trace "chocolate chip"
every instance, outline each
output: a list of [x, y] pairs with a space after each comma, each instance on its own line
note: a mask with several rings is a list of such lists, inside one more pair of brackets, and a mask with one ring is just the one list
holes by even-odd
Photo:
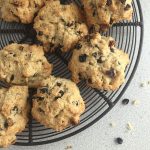
[[90, 34], [95, 32], [96, 30], [94, 25], [92, 25], [89, 30], [89, 32]]
[[90, 84], [92, 84], [92, 79], [90, 77], [88, 80], [89, 85]]
[[21, 51], [23, 51], [24, 47], [22, 46], [20, 46], [19, 49]]
[[109, 46], [111, 49], [114, 45], [115, 47], [115, 42], [116, 41], [113, 40], [109, 41]]
[[8, 127], [8, 122], [6, 121], [5, 120], [4, 127], [5, 128], [7, 129]]
[[13, 112], [14, 110], [17, 114], [18, 110], [18, 107], [16, 106], [14, 106], [12, 110]]
[[126, 3], [126, 0], [120, 0], [121, 3], [124, 4]]
[[106, 6], [107, 5], [108, 6], [112, 5], [112, 0], [107, 0]]
[[14, 79], [14, 75], [11, 75], [10, 81], [12, 82]]
[[114, 22], [114, 21], [111, 17], [110, 19], [110, 24], [111, 26]]
[[44, 113], [44, 110], [42, 108], [38, 108], [38, 111], [42, 113]]
[[75, 49], [79, 49], [78, 50], [82, 48], [82, 45], [79, 43], [78, 42], [75, 46]]
[[44, 99], [44, 97], [33, 97], [33, 99], [36, 99], [38, 101], [43, 101]]
[[91, 55], [96, 58], [97, 58], [98, 54], [99, 53], [95, 52]]
[[60, 4], [64, 5], [68, 5], [68, 4], [72, 3], [72, 0], [60, 0]]
[[114, 48], [110, 48], [110, 50], [113, 54], [115, 52]]
[[122, 144], [123, 143], [123, 139], [119, 137], [115, 139], [115, 142], [118, 144]]
[[90, 42], [91, 38], [91, 36], [90, 35], [86, 35], [85, 38], [87, 41], [88, 42]]
[[66, 26], [70, 27], [74, 25], [74, 22], [70, 22], [72, 23], [67, 23]]
[[45, 87], [40, 88], [41, 93], [47, 93], [48, 95], [49, 91], [49, 90], [47, 86]]
[[110, 78], [114, 78], [115, 76], [115, 71], [112, 67], [110, 70], [106, 71], [106, 76], [107, 74]]
[[42, 30], [41, 32], [40, 30], [38, 33], [39, 36], [42, 36], [43, 34]]
[[60, 96], [55, 97], [55, 101], [56, 100], [60, 98], [64, 95], [64, 91], [60, 90], [59, 92]]
[[129, 99], [124, 99], [123, 101], [122, 99], [122, 104], [125, 105], [127, 105], [129, 103]]
[[105, 57], [103, 56], [101, 56], [97, 61], [97, 63], [103, 63], [105, 61]]
[[96, 16], [97, 12], [95, 9], [93, 12], [93, 16]]
[[131, 5], [127, 4], [124, 9], [126, 11], [128, 11], [131, 7]]
[[72, 104], [78, 106], [79, 105], [78, 101], [73, 101]]
[[57, 82], [57, 86], [59, 86], [59, 88], [62, 84]]
[[79, 56], [79, 61], [82, 62], [86, 62], [87, 56], [86, 54], [83, 54]]

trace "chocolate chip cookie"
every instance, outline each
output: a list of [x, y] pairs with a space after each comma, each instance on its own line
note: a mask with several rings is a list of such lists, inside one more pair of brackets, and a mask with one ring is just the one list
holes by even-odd
[[101, 90], [114, 90], [118, 88], [125, 80], [125, 69], [128, 63], [129, 63], [129, 59], [128, 55], [121, 50], [117, 49], [115, 46], [115, 41], [110, 37], [106, 37], [102, 36], [98, 33], [96, 33], [87, 36], [76, 44], [72, 57], [69, 64], [69, 69], [71, 70], [72, 74], [72, 80], [77, 83], [81, 80], [86, 80], [87, 84], [92, 87]]
[[29, 107], [27, 99], [28, 97], [28, 87], [24, 86], [13, 86], [8, 89], [2, 88], [0, 86], [0, 147], [7, 147], [11, 144], [14, 144], [16, 139], [16, 134], [24, 130], [26, 125], [28, 121], [28, 117]]
[[38, 40], [42, 42], [44, 44], [46, 52], [47, 51], [54, 51], [57, 49], [59, 49], [65, 52], [69, 51], [78, 40], [88, 33], [88, 30], [86, 24], [84, 23], [84, 19], [80, 10], [76, 5], [76, 4], [70, 1], [62, 2], [64, 1], [54, 0], [56, 1], [51, 0], [46, 3], [46, 4], [39, 12], [34, 22], [34, 27], [37, 32], [37, 36]]
[[0, 14], [2, 15], [0, 15], [3, 20], [10, 22], [20, 22], [26, 24], [32, 23], [34, 18], [34, 17], [39, 10], [44, 4], [44, 2], [47, 0], [0, 0]]
[[84, 112], [85, 108], [85, 105], [78, 88], [75, 83], [71, 81], [66, 79], [58, 78], [51, 76], [50, 77], [42, 82], [42, 86], [38, 88], [37, 93], [37, 94], [33, 96], [33, 101], [32, 114], [34, 118], [42, 124], [49, 128], [51, 128], [57, 131], [61, 131], [72, 124], [76, 125], [77, 124], [78, 124], [80, 119], [80, 115]]
[[27, 85], [30, 87], [37, 87], [42, 79], [48, 77], [51, 73], [52, 69], [52, 65], [50, 64], [49, 64], [44, 55], [43, 48], [43, 47], [35, 45], [21, 44], [11, 44], [7, 46], [3, 48], [4, 49], [0, 51], [0, 80], [4, 81], [11, 84], [23, 85]]
[[87, 22], [90, 28], [90, 31], [91, 33], [95, 31], [107, 31], [111, 25], [120, 21], [125, 20], [131, 20], [133, 11], [131, 3], [132, 3], [132, 0], [81, 0], [82, 4], [83, 2], [84, 7], [85, 15], [86, 13]]

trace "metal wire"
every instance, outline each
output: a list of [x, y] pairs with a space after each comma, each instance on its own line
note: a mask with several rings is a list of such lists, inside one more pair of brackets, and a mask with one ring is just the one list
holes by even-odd
[[[117, 46], [122, 49], [129, 54], [130, 60], [130, 64], [126, 70], [126, 83], [120, 87], [117, 91], [113, 92], [100, 91], [91, 88], [86, 85], [84, 81], [78, 84], [79, 88], [84, 99], [86, 104], [86, 109], [84, 113], [81, 117], [81, 121], [79, 125], [70, 127], [61, 132], [56, 132], [50, 129], [45, 128], [44, 126], [38, 123], [34, 120], [30, 114], [28, 126], [26, 128], [22, 133], [17, 136], [17, 141], [15, 145], [29, 146], [34, 145], [38, 145], [56, 142], [63, 139], [74, 135], [84, 130], [92, 125], [100, 119], [114, 107], [114, 106], [119, 100], [129, 85], [134, 75], [138, 65], [141, 53], [142, 46], [143, 42], [143, 32], [144, 32], [142, 11], [139, 0], [134, 0], [132, 4], [134, 9], [133, 18], [131, 22], [126, 21], [115, 24], [108, 32], [103, 35], [108, 36], [112, 36], [117, 42]], [[0, 23], [0, 49], [12, 42], [25, 43], [37, 43], [37, 39], [35, 38], [36, 32], [32, 29], [32, 25], [25, 25], [17, 23], [7, 23], [1, 20]], [[71, 74], [67, 68], [67, 65], [71, 55], [71, 53], [62, 54], [60, 51], [56, 51], [56, 54], [45, 54], [49, 62], [53, 63], [54, 67], [53, 75], [61, 77], [70, 78]], [[8, 87], [9, 85], [5, 83], [0, 82], [0, 86]], [[30, 96], [33, 94], [34, 90], [30, 89]], [[79, 4], [81, 3], [77, 0], [74, 0]], [[31, 104], [32, 105], [31, 97], [29, 97]]]

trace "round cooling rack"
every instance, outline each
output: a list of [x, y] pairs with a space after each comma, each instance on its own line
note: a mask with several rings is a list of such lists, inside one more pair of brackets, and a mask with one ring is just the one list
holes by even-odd
[[[86, 110], [82, 116], [81, 115], [81, 120], [79, 125], [70, 127], [61, 132], [54, 132], [53, 130], [45, 128], [45, 127], [33, 120], [31, 114], [28, 125], [22, 133], [17, 136], [17, 140], [16, 145], [22, 145], [26, 146], [46, 144], [58, 141], [74, 135], [84, 130], [92, 125], [100, 119], [113, 108], [113, 107], [119, 100], [124, 93], [128, 86], [129, 86], [130, 82], [134, 75], [139, 61], [142, 48], [143, 38], [143, 20], [142, 13], [139, 0], [133, 0], [132, 4], [134, 9], [133, 18], [131, 22], [123, 22], [115, 24], [108, 32], [103, 35], [108, 36], [112, 36], [116, 41], [118, 47], [128, 53], [130, 58], [130, 64], [126, 70], [126, 82], [116, 91], [112, 92], [100, 91], [93, 89], [89, 87], [83, 82], [78, 85], [86, 104]], [[32, 25], [24, 25], [17, 23], [7, 23], [3, 21], [0, 21], [0, 49], [12, 42], [25, 43], [35, 43], [37, 42], [35, 38], [35, 33], [32, 28]], [[59, 50], [54, 54], [46, 54], [47, 59], [54, 64], [54, 68], [53, 75], [61, 77], [70, 78], [71, 75], [67, 68], [68, 61], [70, 57], [71, 53], [62, 54]], [[1, 83], [0, 86], [6, 86], [5, 84]], [[30, 92], [32, 95], [32, 88]]]

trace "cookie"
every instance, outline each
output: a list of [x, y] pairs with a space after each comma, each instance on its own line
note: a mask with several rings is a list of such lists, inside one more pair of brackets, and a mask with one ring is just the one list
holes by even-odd
[[106, 37], [102, 36], [98, 33], [97, 33], [86, 36], [85, 38], [78, 42], [74, 48], [73, 54], [71, 59], [69, 63], [69, 69], [71, 70], [72, 74], [72, 80], [77, 83], [82, 79], [86, 80], [87, 84], [93, 88], [95, 88], [99, 90], [114, 90], [118, 88], [125, 80], [125, 69], [128, 63], [129, 63], [129, 59], [128, 55], [121, 50], [117, 49], [115, 46], [115, 41], [110, 37]]
[[90, 31], [91, 33], [95, 31], [107, 31], [112, 25], [113, 24], [123, 20], [131, 20], [133, 11], [131, 3], [132, 3], [132, 0], [95, 0], [81, 0], [82, 4], [83, 2], [84, 7], [85, 15], [86, 13], [87, 22], [90, 28]]
[[30, 87], [36, 87], [40, 85], [40, 81], [44, 78], [48, 77], [51, 73], [52, 69], [52, 65], [50, 64], [49, 64], [44, 55], [43, 48], [44, 47], [34, 45], [22, 44], [11, 44], [7, 46], [3, 48], [4, 49], [0, 51], [0, 80], [4, 81], [11, 84], [22, 85], [27, 85]]
[[37, 36], [38, 40], [42, 42], [44, 44], [46, 52], [47, 51], [53, 51], [57, 49], [59, 49], [65, 52], [69, 51], [77, 41], [83, 37], [85, 35], [87, 35], [88, 31], [86, 24], [84, 23], [84, 19], [80, 10], [76, 5], [76, 4], [70, 1], [63, 2], [58, 0], [52, 1], [54, 0], [49, 0], [46, 4], [39, 12], [34, 22], [34, 28], [37, 32]]
[[49, 128], [51, 128], [57, 131], [61, 131], [72, 124], [76, 125], [77, 124], [78, 124], [80, 119], [80, 115], [84, 112], [85, 108], [85, 105], [78, 88], [75, 83], [71, 81], [66, 79], [58, 78], [51, 76], [50, 77], [42, 82], [42, 86], [38, 88], [37, 93], [33, 98], [33, 103], [32, 112], [33, 118], [34, 118], [42, 124]]
[[44, 4], [44, 2], [47, 0], [0, 0], [0, 6], [1, 4], [0, 8], [1, 18], [6, 21], [11, 22], [20, 22], [26, 24], [32, 23], [34, 18], [34, 17], [39, 10]]
[[27, 99], [28, 97], [28, 87], [26, 86], [13, 86], [8, 89], [2, 88], [0, 88], [0, 147], [7, 147], [11, 144], [14, 144], [16, 139], [16, 134], [24, 130], [26, 125], [28, 121], [28, 117], [29, 107]]

